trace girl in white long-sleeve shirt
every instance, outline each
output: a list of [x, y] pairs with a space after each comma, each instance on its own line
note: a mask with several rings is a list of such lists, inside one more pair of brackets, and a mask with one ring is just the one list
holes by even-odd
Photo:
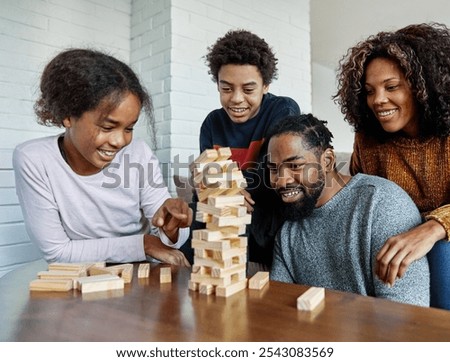
[[[83, 262], [92, 261], [127, 262], [144, 260], [147, 255], [164, 262], [189, 266], [184, 254], [177, 250], [187, 239], [192, 218], [192, 212], [184, 201], [171, 198], [164, 184], [157, 159], [144, 141], [132, 139], [133, 128], [143, 107], [153, 123], [151, 99], [133, 71], [126, 65], [113, 57], [97, 51], [86, 49], [70, 49], [59, 54], [47, 65], [41, 79], [41, 95], [34, 108], [41, 124], [66, 128], [62, 134], [29, 141], [17, 146], [13, 156], [17, 192], [30, 238], [40, 247], [46, 260], [50, 262]], [[152, 224], [155, 232], [151, 233]]]

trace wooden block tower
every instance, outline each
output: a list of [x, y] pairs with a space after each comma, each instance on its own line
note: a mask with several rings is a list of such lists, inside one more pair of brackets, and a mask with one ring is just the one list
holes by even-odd
[[251, 215], [247, 213], [247, 209], [244, 202], [244, 196], [240, 193], [247, 185], [244, 177], [237, 164], [229, 159], [232, 151], [228, 148], [219, 148], [218, 150], [212, 149], [205, 150], [194, 162], [193, 176], [197, 189], [198, 198], [196, 220], [206, 223], [206, 229], [194, 230], [192, 237], [192, 247], [194, 251], [194, 261], [189, 285], [189, 289], [205, 294], [215, 294], [219, 296], [227, 297], [247, 287], [246, 269], [247, 263], [247, 238], [241, 235], [245, 233], [247, 224], [251, 223]]

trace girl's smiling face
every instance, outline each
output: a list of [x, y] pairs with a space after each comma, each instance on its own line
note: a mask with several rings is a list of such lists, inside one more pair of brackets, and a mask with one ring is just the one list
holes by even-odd
[[132, 140], [133, 128], [137, 121], [141, 110], [141, 102], [133, 93], [127, 93], [117, 107], [105, 114], [104, 109], [104, 102], [94, 110], [85, 112], [77, 120], [71, 117], [64, 119], [63, 123], [66, 129], [64, 136], [63, 147], [66, 155], [67, 161], [73, 171], [80, 175], [91, 175], [97, 173], [111, 163], [118, 151], [129, 144]]

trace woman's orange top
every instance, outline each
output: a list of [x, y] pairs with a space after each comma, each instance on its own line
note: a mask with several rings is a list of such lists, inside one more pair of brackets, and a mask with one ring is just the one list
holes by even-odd
[[351, 174], [362, 173], [380, 176], [395, 182], [409, 194], [426, 220], [433, 219], [441, 223], [446, 231], [448, 240], [450, 233], [450, 137], [444, 138], [429, 138], [424, 140], [402, 137], [394, 138], [383, 143], [360, 133], [356, 133], [353, 152], [350, 167]]

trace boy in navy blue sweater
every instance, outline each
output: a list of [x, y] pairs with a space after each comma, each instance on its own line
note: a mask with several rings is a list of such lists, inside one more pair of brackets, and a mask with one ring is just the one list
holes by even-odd
[[264, 139], [270, 128], [283, 118], [289, 115], [300, 114], [300, 108], [293, 99], [274, 95], [268, 92], [270, 83], [277, 78], [277, 59], [265, 40], [246, 30], [234, 30], [228, 32], [207, 50], [206, 60], [212, 80], [217, 83], [222, 108], [214, 110], [208, 114], [202, 125], [200, 133], [200, 153], [206, 149], [230, 147], [232, 154], [231, 159], [237, 162], [247, 180], [248, 187], [244, 192], [248, 211], [252, 213], [252, 224], [248, 227], [249, 247], [249, 260], [261, 264], [264, 270], [271, 265], [272, 258], [273, 240], [279, 225], [273, 205], [279, 201], [273, 191], [269, 189], [269, 183], [264, 181], [263, 167], [261, 162], [265, 152], [261, 149]]

